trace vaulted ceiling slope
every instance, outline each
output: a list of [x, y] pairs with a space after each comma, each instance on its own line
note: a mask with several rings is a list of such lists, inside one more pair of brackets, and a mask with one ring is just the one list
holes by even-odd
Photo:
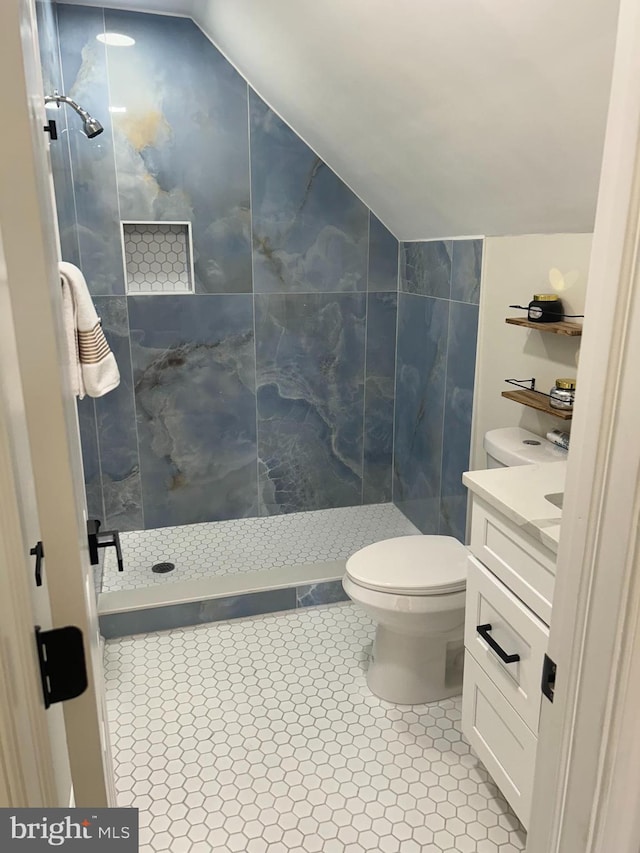
[[336, 171], [401, 240], [428, 239], [454, 236], [591, 231], [593, 227], [617, 21], [617, 0], [321, 0], [121, 0], [115, 3], [88, 1], [98, 4], [189, 14], [277, 113]]

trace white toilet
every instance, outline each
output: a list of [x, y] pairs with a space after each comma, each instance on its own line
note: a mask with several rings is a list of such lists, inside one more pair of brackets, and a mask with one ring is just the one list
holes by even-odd
[[483, 444], [487, 457], [487, 468], [507, 467], [527, 464], [566, 461], [568, 451], [551, 443], [545, 438], [518, 427], [493, 429], [485, 434]]
[[[412, 535], [383, 540], [361, 549], [348, 559], [343, 584], [345, 591], [353, 601], [361, 605], [376, 623], [377, 627], [367, 681], [372, 692], [381, 698], [397, 704], [418, 704], [432, 702], [460, 693], [462, 685], [464, 618], [467, 548], [452, 537], [433, 535]], [[487, 432], [484, 442], [489, 468], [566, 460], [566, 451], [556, 447], [545, 439], [520, 428], [506, 428]]]

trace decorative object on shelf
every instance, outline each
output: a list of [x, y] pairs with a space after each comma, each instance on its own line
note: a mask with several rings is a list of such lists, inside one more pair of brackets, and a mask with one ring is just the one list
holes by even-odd
[[517, 386], [519, 390], [515, 391], [503, 391], [502, 396], [526, 406], [562, 419], [567, 420], [572, 419], [572, 410], [564, 408], [556, 408], [551, 405], [551, 395], [535, 389], [535, 378], [525, 380], [505, 379], [507, 383]]
[[526, 307], [521, 305], [510, 305], [509, 308], [515, 308], [527, 311], [527, 319], [530, 324], [536, 324], [558, 323], [568, 318], [580, 318], [585, 315], [569, 315], [565, 313], [563, 304], [560, 298], [557, 294], [542, 293], [540, 294], [534, 294], [533, 298]]
[[528, 319], [532, 322], [538, 322], [542, 323], [559, 321], [564, 318], [564, 308], [562, 302], [557, 294], [535, 294], [532, 301], [528, 304]]
[[547, 440], [561, 448], [569, 450], [570, 434], [559, 429], [555, 429], [548, 432], [546, 436]]
[[554, 409], [572, 410], [574, 405], [576, 384], [576, 380], [571, 378], [557, 378], [555, 385], [550, 391], [550, 404]]

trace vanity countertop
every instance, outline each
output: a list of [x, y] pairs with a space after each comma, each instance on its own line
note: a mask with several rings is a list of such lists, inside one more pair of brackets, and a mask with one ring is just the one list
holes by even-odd
[[564, 493], [566, 461], [555, 462], [474, 471], [463, 473], [463, 483], [471, 491], [539, 541], [553, 552], [557, 554], [559, 539], [562, 510], [546, 499], [544, 495]]

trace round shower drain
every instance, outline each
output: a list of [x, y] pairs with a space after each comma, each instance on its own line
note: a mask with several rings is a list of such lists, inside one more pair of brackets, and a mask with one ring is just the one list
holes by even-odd
[[175, 569], [175, 564], [170, 562], [160, 562], [153, 565], [151, 569], [153, 573], [157, 573], [161, 574], [163, 573], [167, 573]]

